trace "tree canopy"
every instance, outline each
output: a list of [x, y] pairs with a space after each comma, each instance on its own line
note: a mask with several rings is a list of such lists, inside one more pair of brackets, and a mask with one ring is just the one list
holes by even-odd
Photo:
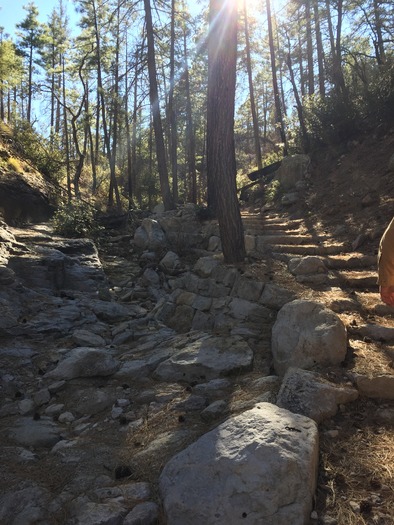
[[[162, 201], [168, 210], [179, 202], [191, 201], [205, 206], [210, 198], [209, 157], [207, 134], [214, 107], [208, 105], [209, 32], [215, 32], [207, 4], [187, 4], [186, 0], [145, 0], [141, 2], [125, 0], [74, 0], [79, 25], [71, 27], [64, 1], [60, 0], [46, 22], [40, 21], [39, 11], [33, 1], [25, 7], [26, 15], [17, 25], [14, 35], [8, 36], [0, 27], [0, 119], [16, 127], [25, 121], [42, 137], [49, 155], [55, 151], [64, 161], [50, 164], [53, 176], [66, 188], [69, 199], [81, 196], [120, 209], [151, 206]], [[248, 2], [244, 0], [233, 4], [237, 10], [236, 87], [234, 103], [224, 88], [222, 93], [228, 108], [227, 114], [234, 123], [233, 148], [235, 154], [229, 177], [238, 187], [247, 173], [292, 153], [312, 151], [320, 146], [341, 147], [358, 134], [392, 121], [394, 109], [394, 31], [391, 2], [384, 0], [353, 1], [303, 0]]]

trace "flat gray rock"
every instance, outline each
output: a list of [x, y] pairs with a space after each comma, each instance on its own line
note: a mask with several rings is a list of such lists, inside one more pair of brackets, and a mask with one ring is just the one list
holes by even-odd
[[50, 418], [42, 418], [36, 421], [31, 418], [25, 417], [19, 419], [13, 427], [9, 431], [9, 436], [19, 444], [23, 446], [37, 448], [41, 447], [52, 448], [61, 438], [61, 429]]
[[233, 373], [240, 372], [246, 372], [251, 368], [253, 361], [253, 352], [247, 343], [241, 337], [224, 337], [205, 336], [187, 344], [181, 349], [177, 351], [168, 359], [159, 364], [154, 373], [156, 378], [166, 381], [194, 381], [203, 382]]
[[46, 378], [61, 379], [71, 379], [79, 377], [106, 377], [115, 373], [120, 366], [120, 363], [112, 357], [108, 350], [86, 347], [81, 347], [71, 350], [66, 358], [59, 363], [55, 369], [46, 374]]
[[358, 391], [351, 386], [335, 384], [326, 380], [319, 374], [313, 372], [300, 369], [290, 368], [287, 372], [283, 380], [277, 399], [277, 405], [290, 411], [295, 413], [304, 415], [311, 418], [318, 423], [336, 415], [339, 404], [345, 404], [353, 401], [358, 398]]

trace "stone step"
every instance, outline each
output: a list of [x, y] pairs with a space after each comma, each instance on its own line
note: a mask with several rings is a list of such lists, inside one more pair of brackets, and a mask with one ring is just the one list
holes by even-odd
[[329, 255], [338, 254], [342, 252], [346, 249], [346, 244], [336, 243], [338, 244], [322, 245], [297, 245], [293, 246], [287, 245], [277, 245], [272, 247], [274, 257], [277, 254], [300, 255]]
[[376, 267], [377, 263], [377, 257], [373, 255], [366, 255], [359, 253], [353, 253], [349, 254], [343, 254], [331, 256], [324, 259], [326, 266], [330, 269], [344, 269], [365, 268]]
[[368, 288], [377, 286], [377, 273], [372, 271], [367, 271], [351, 272], [341, 271], [336, 273], [338, 277], [346, 286], [350, 286], [354, 288]]
[[244, 229], [245, 233], [252, 235], [257, 235], [255, 236], [261, 235], [266, 236], [264, 235], [270, 236], [274, 235], [287, 237], [290, 236], [301, 236], [310, 235], [306, 231], [302, 229], [292, 230], [287, 230], [282, 228], [280, 229], [272, 229], [271, 227], [263, 228], [255, 228], [249, 227]]
[[262, 220], [263, 224], [272, 226], [281, 224], [283, 226], [287, 228], [292, 228], [297, 227], [298, 229], [301, 225], [305, 226], [305, 221], [302, 219], [296, 219], [289, 221], [288, 221], [282, 217], [263, 217]]
[[[256, 239], [256, 243], [257, 247], [265, 245], [310, 245], [316, 242], [310, 235], [259, 235]], [[323, 241], [327, 240], [327, 238], [319, 238]]]
[[263, 231], [286, 232], [293, 233], [296, 231], [305, 232], [307, 228], [303, 228], [302, 225], [296, 224], [292, 224], [282, 223], [274, 224], [270, 223], [268, 224], [261, 220], [259, 221], [251, 221], [243, 219], [244, 229], [248, 228], [251, 229], [255, 229], [259, 231]]

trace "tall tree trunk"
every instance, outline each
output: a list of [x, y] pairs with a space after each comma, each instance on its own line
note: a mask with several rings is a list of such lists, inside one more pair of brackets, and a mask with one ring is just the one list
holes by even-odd
[[33, 48], [31, 45], [29, 52], [28, 74], [28, 90], [27, 111], [26, 119], [30, 124], [31, 120], [32, 98], [32, 94], [33, 90], [32, 88], [33, 66]]
[[[57, 135], [59, 134], [61, 127], [61, 105], [59, 100], [57, 99], [55, 103], [56, 106], [55, 111], [55, 128], [54, 130]], [[62, 85], [63, 79], [61, 74], [59, 74], [57, 80], [57, 88], [59, 93], [61, 93], [62, 89]], [[62, 54], [59, 58], [59, 65], [61, 66], [63, 60], [63, 56]]]
[[244, 240], [243, 228], [237, 196], [236, 179], [236, 168], [234, 134], [234, 116], [237, 54], [237, 13], [236, 2], [226, 2], [226, 0], [210, 0], [210, 27], [208, 41], [208, 88], [207, 111], [207, 162], [208, 180], [212, 181], [213, 199], [218, 219], [224, 259], [225, 263], [233, 263], [242, 262], [246, 255]]
[[51, 65], [52, 67], [52, 72], [50, 76], [51, 91], [50, 110], [50, 141], [52, 145], [54, 142], [54, 137], [55, 115], [55, 103], [56, 99], [55, 94], [55, 75], [54, 71], [55, 65], [55, 57], [53, 47], [52, 49], [51, 57], [52, 61]]
[[288, 52], [287, 59], [287, 63], [289, 71], [290, 76], [290, 80], [293, 88], [294, 97], [296, 101], [296, 107], [300, 125], [301, 133], [302, 144], [304, 152], [309, 152], [309, 141], [304, 119], [302, 102], [301, 101], [296, 84], [292, 65], [291, 56]]
[[276, 112], [275, 121], [279, 128], [280, 139], [283, 145], [283, 152], [286, 157], [287, 153], [287, 144], [282, 113], [279, 89], [278, 90], [277, 74], [275, 54], [273, 32], [271, 14], [271, 9], [270, 0], [266, 0], [267, 16], [269, 39], [270, 56], [271, 60], [272, 78], [273, 88], [274, 94], [275, 108]]
[[305, 76], [303, 60], [302, 46], [301, 35], [301, 25], [300, 14], [298, 10], [297, 26], [298, 38], [297, 59], [299, 71], [301, 97], [304, 97], [306, 94], [305, 80]]
[[0, 87], [0, 119], [3, 121], [5, 121], [5, 111], [4, 96], [4, 92], [2, 87]]
[[77, 121], [85, 107], [85, 103], [87, 95], [87, 85], [84, 80], [82, 71], [87, 57], [86, 55], [81, 62], [78, 73], [83, 89], [83, 94], [81, 102], [77, 112], [75, 113], [68, 109], [72, 116], [71, 120], [72, 134], [76, 153], [78, 157], [78, 161], [76, 167], [73, 180], [74, 184], [74, 192], [76, 197], [79, 198], [80, 196], [79, 183], [83, 168], [87, 149], [87, 140], [88, 134], [86, 122], [84, 126], [84, 137], [82, 150], [79, 144], [79, 135], [77, 127]]
[[376, 40], [374, 42], [376, 58], [379, 65], [384, 64], [386, 60], [384, 44], [383, 40], [382, 31], [383, 24], [381, 18], [380, 8], [378, 0], [373, 0], [373, 9], [375, 21]]
[[169, 210], [174, 208], [174, 202], [170, 190], [168, 172], [166, 160], [165, 148], [162, 123], [160, 113], [157, 79], [155, 56], [153, 27], [150, 0], [144, 0], [146, 28], [148, 49], [148, 58], [149, 88], [150, 100], [155, 136], [156, 152], [162, 198], [165, 209]]
[[66, 159], [67, 188], [68, 202], [70, 202], [72, 198], [71, 178], [70, 159], [69, 145], [68, 128], [67, 116], [66, 107], [66, 94], [65, 71], [65, 58], [63, 54], [62, 61], [62, 73], [63, 81], [62, 85], [63, 107], [64, 134], [64, 138]]
[[321, 97], [325, 97], [325, 84], [324, 61], [324, 53], [322, 41], [318, 0], [312, 0], [313, 2], [314, 17], [316, 40], [316, 45], [318, 66], [319, 88], [319, 93]]
[[343, 11], [343, 0], [338, 0], [338, 16], [336, 38], [336, 43], [335, 48], [336, 48], [334, 68], [335, 76], [335, 80], [338, 90], [345, 96], [347, 96], [347, 92], [343, 73], [342, 64], [342, 33]]
[[313, 95], [315, 90], [314, 87], [314, 73], [313, 50], [312, 38], [311, 17], [310, 0], [305, 0], [305, 12], [306, 30], [307, 50], [308, 72], [308, 94]]
[[106, 107], [104, 95], [104, 88], [102, 80], [101, 48], [101, 41], [95, 2], [95, 1], [92, 2], [93, 14], [93, 20], [95, 32], [97, 65], [97, 71], [98, 91], [101, 109], [101, 114], [106, 152], [110, 168], [110, 183], [115, 194], [117, 207], [120, 211], [121, 207], [120, 198], [114, 165], [112, 160], [110, 138], [108, 128], [106, 112]]
[[[126, 144], [127, 170], [127, 184], [128, 206], [129, 211], [134, 207], [133, 204], [133, 194], [132, 171], [132, 150], [131, 143], [132, 145], [131, 135], [130, 122], [129, 107], [129, 81], [128, 68], [126, 68], [125, 77], [125, 106], [124, 110], [125, 116]], [[125, 58], [127, 62], [128, 50], [128, 42], [126, 36], [126, 41]], [[134, 81], [135, 83], [137, 79], [135, 77]]]
[[171, 0], [171, 26], [170, 49], [170, 83], [168, 107], [170, 130], [170, 139], [169, 143], [170, 147], [170, 157], [171, 163], [172, 183], [173, 197], [175, 204], [178, 200], [178, 184], [177, 161], [177, 131], [176, 112], [174, 98], [175, 76], [175, 22], [176, 0]]
[[137, 197], [137, 201], [140, 202], [141, 201], [141, 197], [137, 187], [137, 129], [138, 107], [138, 81], [139, 61], [139, 57], [142, 52], [142, 46], [139, 50], [137, 47], [135, 59], [136, 60], [135, 67], [134, 83], [133, 102], [133, 112], [132, 129], [131, 152], [131, 162], [130, 183]]
[[332, 57], [332, 82], [337, 93], [346, 96], [346, 90], [342, 67], [341, 46], [341, 35], [343, 11], [343, 0], [338, 0], [337, 4], [338, 12], [336, 37], [334, 34], [331, 12], [330, 1], [326, 0], [327, 17], [330, 40], [331, 53]]
[[192, 109], [188, 63], [186, 28], [184, 28], [183, 35], [184, 59], [184, 66], [185, 70], [184, 75], [186, 99], [186, 149], [187, 171], [187, 178], [190, 182], [190, 201], [197, 204], [197, 190], [196, 167], [195, 157], [196, 155], [196, 148]]
[[256, 161], [258, 169], [260, 169], [263, 167], [260, 141], [259, 124], [257, 116], [256, 106], [254, 92], [251, 58], [250, 46], [250, 42], [248, 20], [247, 11], [246, 0], [244, 0], [243, 4], [244, 16], [244, 25], [246, 48], [246, 63], [248, 76], [249, 88], [249, 93], [253, 126], [254, 147], [255, 151]]
[[118, 128], [119, 98], [119, 62], [120, 40], [119, 38], [120, 10], [119, 0], [118, 0], [116, 12], [116, 36], [115, 53], [114, 76], [113, 108], [113, 124], [111, 132], [112, 138], [112, 142], [110, 158], [111, 182], [109, 190], [108, 203], [109, 208], [113, 207], [114, 200], [113, 199], [113, 194], [115, 191], [118, 209], [121, 209], [119, 192], [117, 195], [116, 170], [117, 147], [118, 141]]

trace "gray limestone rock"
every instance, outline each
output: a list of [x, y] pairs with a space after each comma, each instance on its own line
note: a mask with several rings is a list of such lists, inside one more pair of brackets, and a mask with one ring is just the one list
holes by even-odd
[[205, 408], [201, 413], [201, 418], [207, 422], [211, 422], [216, 420], [224, 415], [228, 409], [228, 403], [223, 400], [217, 400], [212, 403]]
[[299, 275], [316, 274], [327, 273], [327, 268], [323, 260], [316, 256], [307, 256], [305, 257], [297, 258], [293, 258], [289, 261], [288, 265], [290, 272], [297, 276]]
[[283, 380], [277, 399], [277, 405], [288, 410], [295, 413], [304, 415], [319, 423], [335, 415], [339, 405], [354, 401], [358, 398], [358, 391], [351, 386], [332, 383], [326, 380], [320, 375], [313, 372], [294, 368], [290, 368], [287, 372]]
[[170, 275], [176, 275], [180, 271], [181, 267], [181, 262], [178, 255], [172, 251], [168, 251], [164, 257], [161, 260], [159, 264], [160, 268], [166, 273]]
[[141, 226], [137, 228], [134, 237], [134, 242], [137, 247], [143, 249], [156, 250], [163, 249], [166, 245], [166, 237], [164, 232], [158, 221], [154, 219], [149, 218], [145, 218], [142, 222]]
[[289, 190], [295, 188], [297, 182], [303, 180], [307, 176], [309, 168], [311, 161], [309, 156], [300, 154], [289, 156], [284, 158], [280, 167], [275, 176], [275, 179], [279, 181], [281, 185], [285, 190]]
[[73, 336], [74, 341], [80, 346], [95, 347], [102, 347], [106, 345], [105, 339], [98, 334], [96, 334], [88, 330], [84, 329], [79, 329], [74, 331]]
[[295, 300], [285, 305], [278, 313], [276, 321], [272, 329], [272, 351], [275, 370], [279, 375], [283, 375], [289, 367], [303, 368], [308, 369], [318, 365], [332, 365], [339, 364], [345, 358], [347, 347], [347, 334], [345, 326], [339, 317], [332, 311], [313, 301], [303, 300]]
[[95, 415], [111, 407], [114, 401], [114, 396], [112, 395], [104, 389], [99, 389], [92, 387], [88, 387], [83, 389], [78, 389], [72, 392], [69, 396], [69, 407], [78, 414], [82, 415], [91, 416]]
[[196, 381], [201, 382], [234, 373], [249, 370], [253, 362], [253, 352], [247, 343], [241, 337], [218, 337], [205, 335], [194, 341], [187, 343], [184, 347], [177, 351], [168, 359], [159, 364], [154, 373], [156, 378], [166, 381]]
[[119, 369], [120, 363], [112, 357], [108, 350], [86, 347], [80, 347], [72, 350], [68, 353], [67, 357], [60, 362], [55, 369], [46, 374], [46, 378], [59, 379], [71, 379], [79, 377], [97, 377], [95, 376], [106, 377], [112, 375]]
[[50, 418], [44, 417], [38, 420], [33, 420], [32, 418], [24, 417], [16, 421], [15, 425], [9, 429], [9, 436], [19, 444], [23, 446], [37, 448], [42, 447], [49, 448], [56, 444], [61, 438], [61, 429]]
[[367, 375], [357, 374], [355, 376], [355, 380], [358, 391], [363, 395], [370, 398], [379, 399], [394, 399], [394, 375], [384, 374], [380, 374], [375, 376], [369, 377]]
[[129, 514], [128, 513], [123, 522], [123, 525], [155, 525], [158, 523], [159, 515], [159, 508], [157, 504], [153, 502], [144, 502], [135, 506]]
[[258, 303], [273, 309], [278, 310], [282, 307], [287, 303], [295, 299], [295, 294], [289, 290], [272, 283], [266, 283]]
[[95, 503], [91, 501], [87, 501], [83, 498], [78, 498], [78, 500], [74, 501], [72, 507], [73, 525], [122, 525], [123, 519], [127, 512], [126, 508], [120, 504], [115, 502], [107, 503]]
[[205, 256], [207, 257], [202, 257], [198, 260], [194, 266], [193, 271], [200, 277], [209, 277], [212, 273], [214, 269], [218, 266], [220, 262], [218, 258], [213, 256]]
[[30, 484], [30, 482], [25, 482], [19, 489], [0, 494], [0, 523], [7, 525], [34, 525], [38, 523], [50, 523], [47, 507], [50, 500], [50, 495], [47, 490], [37, 485]]
[[303, 525], [308, 522], [315, 492], [318, 463], [318, 433], [316, 424], [310, 419], [289, 412], [268, 403], [262, 403], [240, 415], [231, 418], [203, 436], [194, 443], [171, 459], [164, 468], [160, 477], [159, 484], [167, 520], [172, 525], [200, 525], [204, 523], [212, 525], [247, 523], [251, 525]]
[[99, 319], [105, 322], [111, 323], [112, 322], [119, 322], [127, 320], [133, 317], [133, 313], [131, 309], [124, 305], [114, 302], [94, 300], [95, 301], [90, 301], [89, 305], [91, 309], [97, 317]]

